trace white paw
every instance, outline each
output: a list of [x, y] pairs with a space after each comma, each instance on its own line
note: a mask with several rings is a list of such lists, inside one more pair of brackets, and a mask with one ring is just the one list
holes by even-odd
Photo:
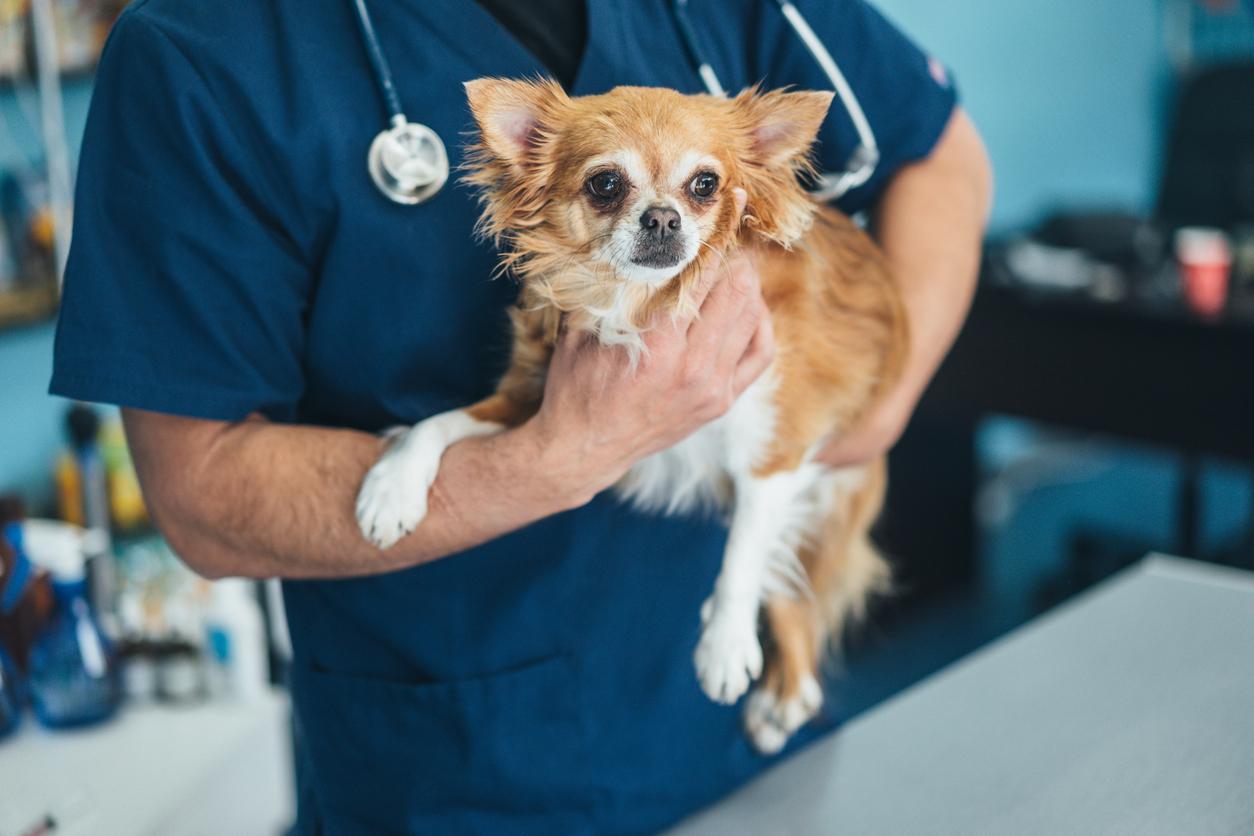
[[698, 679], [703, 690], [712, 701], [732, 705], [745, 693], [751, 682], [762, 673], [763, 655], [757, 633], [756, 612], [750, 609], [748, 616], [737, 615], [708, 605], [703, 610], [706, 624], [694, 655], [694, 662]]
[[418, 527], [427, 514], [429, 489], [435, 481], [443, 454], [448, 447], [463, 439], [495, 433], [503, 429], [501, 424], [477, 420], [464, 410], [452, 410], [429, 418], [409, 429], [393, 428], [384, 435], [393, 442], [365, 477], [357, 499], [356, 510], [359, 527], [366, 538], [381, 548], [388, 548]]
[[750, 696], [746, 703], [744, 716], [746, 731], [755, 748], [764, 755], [772, 755], [781, 751], [794, 733], [819, 712], [823, 699], [821, 687], [813, 677], [807, 676], [801, 683], [797, 694], [781, 701], [773, 691], [759, 687]]
[[361, 533], [378, 547], [386, 549], [414, 530], [426, 516], [428, 491], [438, 472], [443, 445], [424, 444], [418, 435], [422, 430], [421, 426], [398, 438], [366, 475], [357, 498], [356, 514]]

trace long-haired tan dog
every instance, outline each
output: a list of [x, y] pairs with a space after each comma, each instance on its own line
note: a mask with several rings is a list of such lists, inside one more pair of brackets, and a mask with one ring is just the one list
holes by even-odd
[[[826, 646], [888, 581], [888, 570], [867, 536], [886, 488], [884, 462], [835, 471], [810, 461], [825, 439], [853, 427], [897, 376], [906, 348], [906, 328], [897, 290], [880, 252], [865, 234], [841, 213], [815, 205], [799, 184], [812, 144], [833, 97], [828, 92], [746, 92], [733, 99], [683, 95], [664, 89], [623, 87], [599, 96], [570, 98], [554, 83], [484, 79], [466, 85], [481, 137], [470, 156], [468, 180], [482, 191], [482, 231], [502, 243], [504, 263], [521, 282], [511, 366], [492, 398], [427, 420], [400, 435], [366, 477], [357, 506], [363, 534], [386, 547], [420, 524], [443, 450], [458, 440], [519, 424], [536, 413], [559, 326], [589, 332], [605, 344], [639, 352], [643, 327], [660, 311], [686, 312], [697, 276], [737, 250], [753, 250], [776, 337], [776, 356], [769, 370], [740, 397], [729, 412], [679, 444], [638, 463], [618, 485], [620, 492], [643, 509], [678, 513], [712, 502], [729, 514], [730, 533], [722, 570], [702, 613], [703, 632], [694, 656], [699, 684], [714, 701], [735, 702], [759, 676], [761, 682], [746, 704], [746, 728], [759, 749], [775, 752], [822, 704], [816, 673]], [[761, 612], [770, 635], [765, 670], [758, 623]], [[737, 190], [747, 193], [743, 219], [738, 215]]]

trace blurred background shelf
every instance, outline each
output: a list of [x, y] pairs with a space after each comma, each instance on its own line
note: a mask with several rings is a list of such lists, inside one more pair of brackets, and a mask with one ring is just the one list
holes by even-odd
[[55, 318], [58, 304], [58, 294], [55, 284], [50, 281], [30, 284], [31, 286], [0, 292], [0, 341], [5, 330], [49, 321]]

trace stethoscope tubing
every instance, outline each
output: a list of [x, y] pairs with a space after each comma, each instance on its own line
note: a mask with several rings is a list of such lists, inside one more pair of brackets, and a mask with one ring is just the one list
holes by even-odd
[[389, 120], [393, 125], [406, 120], [393, 79], [389, 63], [383, 50], [364, 0], [353, 0], [356, 10], [357, 21], [368, 56], [376, 84], [388, 112]]
[[[819, 187], [811, 193], [818, 200], [836, 199], [869, 181], [875, 172], [880, 159], [876, 137], [856, 95], [834, 59], [800, 12], [790, 0], [774, 0], [782, 15], [827, 77], [857, 133], [859, 144], [850, 157], [846, 170], [840, 173], [826, 172], [819, 176]], [[383, 50], [364, 0], [353, 0], [358, 24], [377, 87], [388, 113], [390, 124], [372, 146], [370, 164], [371, 176], [386, 197], [400, 203], [411, 204], [423, 202], [438, 191], [443, 179], [415, 199], [415, 192], [400, 193], [394, 182], [380, 177], [377, 149], [384, 134], [405, 129], [408, 124], [394, 83], [390, 65]], [[710, 94], [726, 98], [727, 93], [713, 67], [700, 48], [696, 34], [686, 14], [687, 0], [672, 0], [671, 7], [687, 57]], [[422, 124], [413, 124], [408, 127], [424, 131], [443, 147], [438, 135]]]

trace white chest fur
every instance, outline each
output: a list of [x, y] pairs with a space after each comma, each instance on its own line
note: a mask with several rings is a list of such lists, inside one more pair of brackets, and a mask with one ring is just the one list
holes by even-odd
[[768, 370], [742, 395], [725, 415], [706, 425], [678, 444], [638, 462], [616, 485], [618, 493], [642, 510], [672, 514], [680, 514], [697, 509], [729, 511], [734, 497], [733, 484], [736, 478], [748, 474], [765, 453], [773, 437], [775, 425], [775, 381], [772, 371]]

